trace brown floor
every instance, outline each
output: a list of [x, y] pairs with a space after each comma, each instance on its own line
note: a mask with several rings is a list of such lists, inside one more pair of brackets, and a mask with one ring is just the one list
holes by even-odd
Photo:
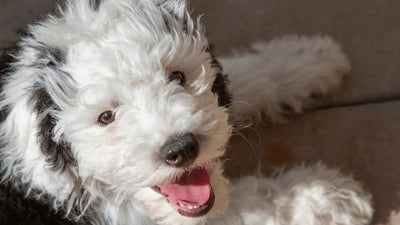
[[[396, 136], [400, 129], [400, 87], [400, 0], [367, 1], [363, 0], [304, 0], [300, 1], [286, 0], [248, 0], [244, 1], [224, 0], [191, 0], [195, 15], [204, 14], [203, 19], [211, 39], [216, 46], [217, 55], [228, 55], [232, 48], [245, 49], [253, 42], [259, 40], [267, 40], [287, 34], [320, 34], [333, 36], [342, 46], [353, 64], [353, 70], [347, 78], [342, 91], [336, 96], [320, 102], [319, 109], [291, 119], [287, 124], [274, 126], [268, 125], [242, 131], [251, 144], [239, 136], [234, 137], [231, 143], [232, 148], [228, 154], [231, 158], [227, 164], [227, 174], [233, 177], [253, 171], [259, 167], [267, 174], [276, 166], [281, 166], [286, 163], [291, 165], [303, 162], [312, 163], [320, 161], [332, 166], [341, 168], [344, 172], [351, 173], [373, 193], [376, 212], [373, 224], [400, 225], [400, 183], [398, 179], [400, 172], [400, 139]], [[0, 0], [0, 48], [7, 47], [17, 36], [15, 31], [36, 19], [39, 15], [48, 13], [58, 1], [48, 0]]]

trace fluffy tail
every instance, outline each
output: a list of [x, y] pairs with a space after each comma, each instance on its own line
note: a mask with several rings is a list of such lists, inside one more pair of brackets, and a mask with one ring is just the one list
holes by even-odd
[[236, 54], [232, 57], [219, 59], [231, 81], [230, 90], [233, 95], [233, 103], [230, 108], [231, 118], [234, 123], [252, 123], [258, 121], [265, 116], [272, 122], [282, 122], [288, 114], [298, 114], [310, 107], [313, 101], [313, 96], [324, 96], [340, 86], [344, 75], [350, 71], [351, 67], [349, 61], [336, 42], [329, 37], [317, 36], [312, 37], [296, 36], [289, 36], [273, 40], [268, 43], [257, 43], [252, 46], [253, 52], [245, 54]]

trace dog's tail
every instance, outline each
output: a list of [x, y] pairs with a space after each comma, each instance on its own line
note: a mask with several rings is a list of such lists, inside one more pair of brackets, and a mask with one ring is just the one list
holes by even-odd
[[257, 43], [252, 46], [252, 52], [244, 54], [235, 54], [231, 57], [219, 59], [228, 75], [231, 83], [230, 90], [233, 96], [233, 102], [230, 108], [231, 118], [234, 124], [250, 124], [265, 119], [275, 123], [285, 121], [287, 115], [298, 114], [311, 107], [316, 97], [324, 96], [330, 93], [341, 85], [343, 76], [350, 71], [351, 67], [349, 61], [337, 43], [329, 37], [323, 36], [306, 37], [302, 36], [289, 36], [273, 40], [268, 43]]

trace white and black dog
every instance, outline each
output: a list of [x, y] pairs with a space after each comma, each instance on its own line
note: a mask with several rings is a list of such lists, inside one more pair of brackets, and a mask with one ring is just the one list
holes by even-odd
[[[45, 223], [46, 218], [32, 218], [40, 207], [51, 207], [61, 217], [50, 222], [65, 224], [64, 215], [71, 223], [120, 225], [143, 224], [185, 225], [206, 224], [329, 225], [364, 225], [369, 223], [372, 215], [370, 196], [352, 179], [322, 165], [295, 168], [274, 178], [247, 177], [229, 182], [223, 175], [223, 164], [221, 160], [235, 123], [254, 121], [266, 116], [273, 121], [280, 121], [287, 112], [299, 113], [311, 103], [313, 94], [325, 94], [340, 85], [343, 76], [351, 67], [337, 44], [327, 37], [288, 37], [253, 46], [253, 52], [216, 61], [200, 21], [191, 19], [185, 0], [69, 0], [59, 14], [29, 27], [27, 35], [19, 42], [19, 49], [3, 78], [0, 104], [3, 118], [0, 126], [2, 183], [2, 198], [1, 221], [7, 224], [17, 220], [27, 224]], [[222, 63], [232, 82], [229, 88], [227, 76], [222, 72]], [[24, 204], [39, 204], [26, 210]], [[29, 215], [30, 221], [22, 220]]]

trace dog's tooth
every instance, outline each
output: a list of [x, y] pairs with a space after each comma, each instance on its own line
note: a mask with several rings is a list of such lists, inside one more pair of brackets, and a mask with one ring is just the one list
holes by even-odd
[[193, 206], [194, 209], [198, 209], [200, 207], [198, 206]]
[[178, 202], [181, 207], [184, 207], [185, 206], [182, 202]]
[[193, 206], [189, 205], [187, 205], [187, 208], [190, 210], [194, 209], [193, 208]]

